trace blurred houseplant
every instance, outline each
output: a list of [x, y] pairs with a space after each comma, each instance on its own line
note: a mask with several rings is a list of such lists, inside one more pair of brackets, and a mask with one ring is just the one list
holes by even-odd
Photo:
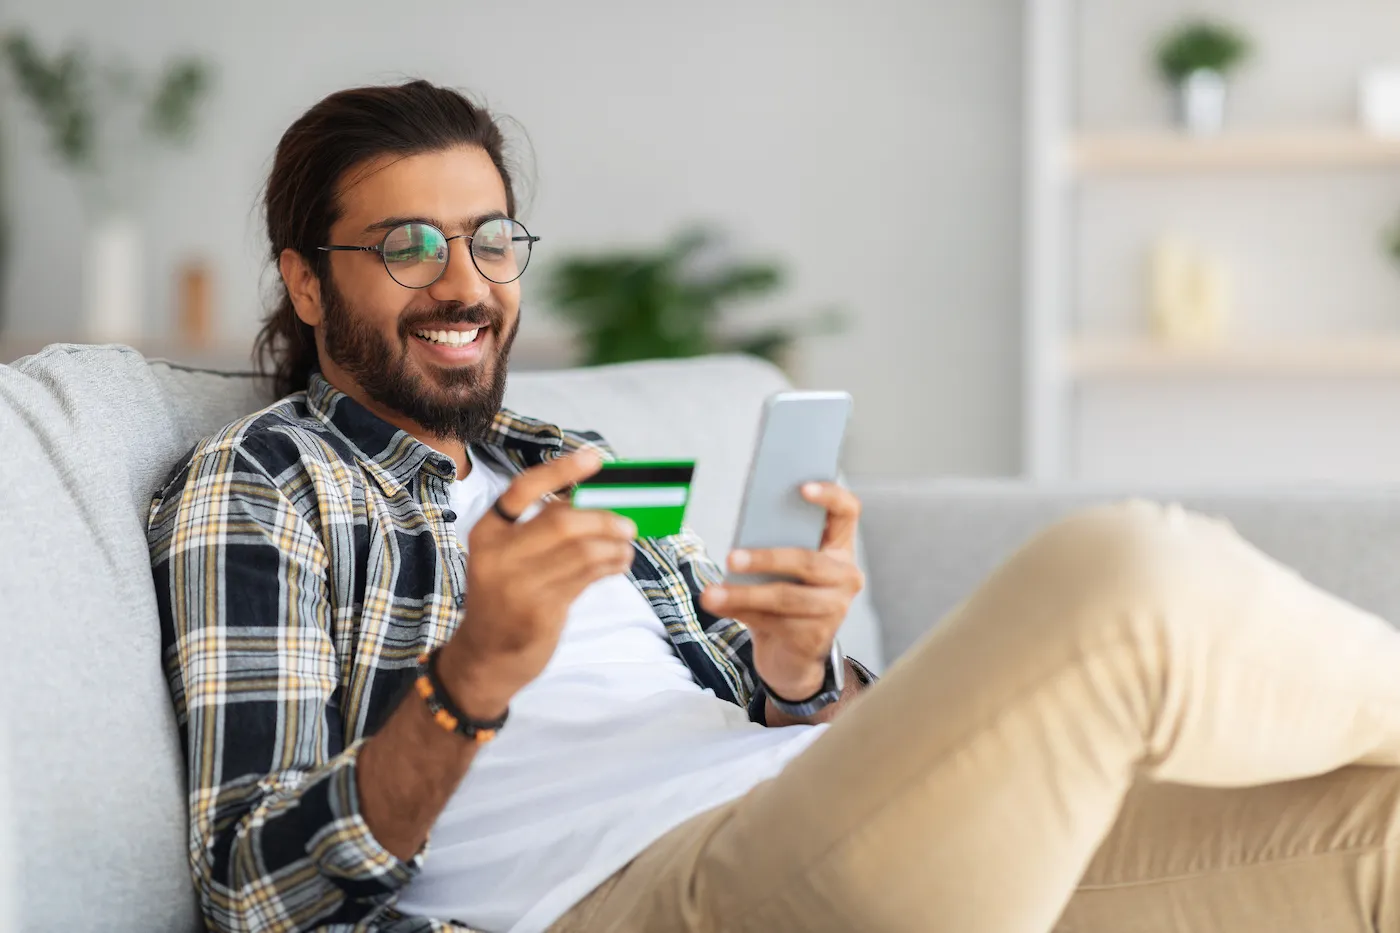
[[1157, 46], [1156, 59], [1159, 72], [1175, 88], [1178, 122], [1193, 135], [1211, 135], [1221, 132], [1224, 124], [1229, 74], [1250, 55], [1250, 43], [1242, 33], [1231, 26], [1207, 20], [1193, 20], [1181, 24], [1166, 35]]
[[199, 58], [187, 57], [170, 62], [158, 75], [147, 75], [120, 61], [99, 62], [87, 48], [75, 45], [48, 57], [25, 34], [15, 33], [4, 38], [0, 51], [20, 92], [45, 131], [52, 156], [75, 179], [84, 211], [83, 315], [84, 337], [97, 340], [130, 338], [139, 330], [142, 309], [140, 232], [133, 216], [152, 167], [151, 144], [175, 145], [187, 142], [193, 135], [196, 111], [211, 82], [211, 68]]
[[654, 249], [567, 258], [555, 264], [545, 284], [551, 308], [578, 328], [585, 366], [645, 359], [687, 357], [716, 352], [741, 352], [759, 356], [782, 365], [792, 341], [803, 335], [834, 332], [842, 328], [842, 316], [834, 309], [827, 309], [803, 321], [740, 331], [723, 325], [724, 312], [731, 304], [772, 294], [782, 287], [782, 270], [769, 262], [736, 262], [717, 255], [715, 235], [695, 228]]

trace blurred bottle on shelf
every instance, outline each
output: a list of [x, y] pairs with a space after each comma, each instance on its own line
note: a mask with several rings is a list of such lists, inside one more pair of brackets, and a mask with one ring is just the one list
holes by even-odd
[[1228, 269], [1223, 261], [1203, 253], [1179, 237], [1163, 236], [1153, 246], [1149, 262], [1149, 302], [1152, 331], [1157, 338], [1167, 343], [1197, 347], [1215, 347], [1223, 343], [1233, 304], [1233, 289]]
[[194, 349], [207, 349], [213, 344], [213, 274], [210, 265], [201, 258], [185, 261], [178, 269], [178, 282], [177, 340], [181, 346]]

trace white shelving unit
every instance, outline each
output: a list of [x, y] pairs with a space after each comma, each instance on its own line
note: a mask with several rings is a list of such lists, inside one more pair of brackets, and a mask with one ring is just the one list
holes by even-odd
[[1243, 343], [1212, 348], [1176, 346], [1142, 338], [1082, 338], [1069, 340], [1065, 351], [1066, 371], [1073, 381], [1083, 383], [1094, 379], [1144, 377], [1212, 375], [1259, 375], [1275, 378], [1298, 377], [1369, 377], [1379, 375], [1400, 376], [1400, 337], [1377, 339], [1356, 337]]
[[[1173, 211], [1172, 198], [1198, 182], [1234, 211], [1236, 191], [1252, 193], [1257, 210], [1259, 184], [1276, 184], [1281, 200], [1291, 196], [1292, 176], [1309, 185], [1331, 185], [1330, 178], [1400, 178], [1400, 139], [1377, 138], [1343, 125], [1240, 130], [1204, 140], [1162, 130], [1078, 131], [1078, 55], [1082, 38], [1081, 0], [1025, 0], [1024, 330], [1023, 473], [1039, 482], [1111, 477], [1136, 478], [1122, 456], [1104, 457], [1136, 411], [1152, 412], [1183, 450], [1197, 442], [1201, 459], [1211, 454], [1209, 439], [1228, 433], [1229, 424], [1221, 420], [1240, 394], [1237, 417], [1243, 433], [1256, 424], [1260, 411], [1276, 411], [1280, 422], [1292, 417], [1286, 406], [1304, 407], [1317, 424], [1348, 403], [1339, 393], [1351, 391], [1359, 408], [1380, 412], [1400, 389], [1400, 305], [1391, 331], [1367, 332], [1364, 328], [1386, 317], [1371, 308], [1366, 322], [1332, 321], [1327, 306], [1306, 317], [1319, 336], [1252, 337], [1242, 332], [1217, 349], [1168, 346], [1147, 336], [1147, 308], [1114, 317], [1111, 311], [1125, 295], [1123, 262], [1153, 221], [1126, 226], [1132, 246], [1115, 252], [1117, 293], [1096, 292], [1095, 313], [1085, 315], [1082, 278], [1100, 273], [1075, 250], [1123, 231], [1083, 236], [1087, 221], [1086, 196], [1117, 184], [1120, 199], [1140, 198], [1144, 210]], [[1212, 425], [1192, 436], [1192, 419], [1178, 410], [1162, 415], [1170, 403], [1206, 405], [1217, 390], [1221, 399]], [[1344, 481], [1374, 477], [1370, 467], [1333, 477], [1328, 461], [1317, 460], [1308, 475]], [[1349, 462], [1400, 458], [1400, 447], [1377, 447], [1373, 458], [1358, 438]], [[1250, 236], [1252, 213], [1221, 236]], [[1281, 450], [1277, 430], [1258, 445], [1258, 450]], [[1237, 478], [1243, 471], [1238, 459], [1224, 473]], [[1366, 380], [1390, 380], [1384, 389], [1369, 389]], [[1192, 463], [1192, 476], [1210, 476], [1209, 470]], [[1299, 334], [1296, 317], [1282, 333]], [[1251, 450], [1248, 437], [1231, 451]], [[1260, 475], [1288, 476], [1262, 467]], [[1334, 442], [1351, 446], [1352, 434]], [[1309, 407], [1297, 403], [1307, 392]]]

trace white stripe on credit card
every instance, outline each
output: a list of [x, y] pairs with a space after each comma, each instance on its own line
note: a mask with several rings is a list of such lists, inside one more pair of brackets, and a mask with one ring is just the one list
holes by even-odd
[[684, 505], [687, 501], [688, 487], [634, 487], [610, 486], [606, 487], [582, 487], [576, 490], [573, 499], [574, 506], [582, 508], [611, 509], [637, 507], [671, 507]]

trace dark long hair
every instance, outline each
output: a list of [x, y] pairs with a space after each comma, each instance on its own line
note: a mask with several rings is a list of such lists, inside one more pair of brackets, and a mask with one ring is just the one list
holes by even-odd
[[[328, 255], [316, 248], [327, 244], [331, 226], [340, 218], [342, 208], [337, 199], [338, 184], [348, 171], [368, 160], [387, 155], [405, 156], [463, 146], [477, 146], [487, 153], [503, 179], [509, 212], [514, 217], [516, 204], [511, 174], [506, 164], [504, 135], [494, 116], [457, 91], [417, 80], [398, 85], [361, 87], [337, 92], [318, 102], [289, 127], [280, 140], [267, 184], [264, 203], [271, 259], [275, 268], [283, 249], [294, 249], [310, 263], [325, 290], [329, 274]], [[279, 397], [302, 390], [319, 366], [313, 328], [298, 319], [284, 282], [278, 276], [272, 309], [256, 339], [253, 353], [261, 372], [272, 377]]]

